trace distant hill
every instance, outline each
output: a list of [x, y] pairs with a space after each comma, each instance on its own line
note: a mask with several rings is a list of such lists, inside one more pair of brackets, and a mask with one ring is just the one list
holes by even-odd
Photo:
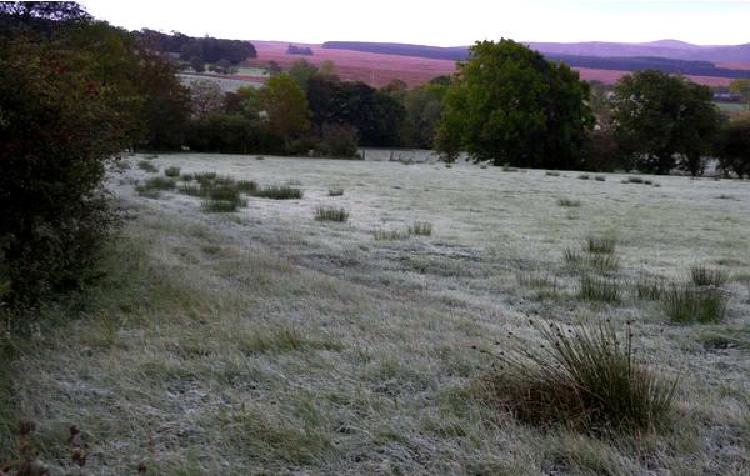
[[[725, 62], [730, 61], [750, 62], [750, 44], [723, 46], [709, 46], [695, 45], [677, 40], [660, 40], [646, 43], [588, 42], [565, 43], [547, 42], [525, 42], [532, 48], [547, 54], [602, 57], [657, 57], [693, 61]], [[330, 48], [424, 57], [426, 58], [459, 60], [465, 58], [468, 52], [468, 46], [442, 47], [393, 43], [341, 41], [330, 41], [323, 44], [323, 48]]]
[[[572, 43], [549, 43], [531, 42], [529, 46], [543, 53], [551, 60], [562, 61], [571, 66], [598, 70], [629, 71], [648, 69], [655, 69], [670, 73], [697, 76], [707, 76], [721, 78], [749, 78], [750, 74], [747, 70], [716, 66], [715, 61], [750, 61], [750, 45], [712, 47], [708, 46], [699, 46], [675, 40], [662, 40], [654, 42], [634, 44], [598, 42]], [[444, 47], [390, 43], [330, 41], [323, 44], [323, 48], [428, 58], [459, 61], [468, 58], [468, 46]]]

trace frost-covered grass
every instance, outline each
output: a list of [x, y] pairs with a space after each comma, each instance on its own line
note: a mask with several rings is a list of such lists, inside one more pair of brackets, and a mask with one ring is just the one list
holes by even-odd
[[[750, 299], [746, 277], [750, 275], [750, 187], [744, 182], [658, 177], [660, 188], [621, 184], [628, 176], [608, 175], [607, 181], [577, 180], [577, 171], [549, 177], [544, 171], [524, 170], [513, 173], [458, 163], [449, 169], [440, 164], [402, 166], [396, 163], [174, 154], [153, 159], [156, 168], [177, 167], [196, 184], [224, 177], [255, 184], [246, 190], [294, 181], [302, 194], [297, 200], [269, 200], [246, 193], [247, 206], [230, 214], [202, 213], [201, 196], [166, 191], [162, 200], [143, 199], [118, 173], [111, 186], [131, 219], [109, 249], [104, 275], [86, 295], [86, 306], [66, 309], [58, 305], [42, 309], [41, 327], [13, 344], [12, 357], [1, 372], [13, 385], [0, 385], [0, 466], [18, 438], [10, 432], [21, 418], [35, 422], [34, 442], [43, 462], [78, 472], [70, 457], [69, 428], [77, 424], [88, 454], [84, 474], [134, 474], [142, 463], [148, 474], [374, 474], [745, 474], [750, 460], [749, 357]], [[509, 350], [516, 336], [536, 349], [544, 342], [528, 320], [532, 317], [555, 323], [564, 332], [579, 318], [608, 319], [620, 329], [629, 320], [638, 359], [654, 377], [679, 378], [673, 405], [659, 430], [603, 436], [560, 425], [545, 427], [486, 397], [487, 375], [496, 375], [497, 354]], [[665, 311], [666, 293], [687, 279], [696, 262], [731, 277], [720, 287], [727, 306], [720, 323], [674, 325]], [[324, 226], [312, 219], [318, 206], [349, 211], [347, 225]], [[417, 221], [431, 224], [431, 234], [401, 239]], [[581, 201], [573, 221], [557, 199], [568, 196]], [[566, 249], [583, 258], [575, 267], [562, 258]], [[135, 167], [123, 174], [142, 180], [150, 175]], [[347, 193], [333, 197], [328, 194], [332, 182]], [[555, 414], [554, 398], [541, 410]], [[715, 200], [718, 194], [730, 194], [735, 200]], [[592, 285], [579, 296], [581, 284]]]

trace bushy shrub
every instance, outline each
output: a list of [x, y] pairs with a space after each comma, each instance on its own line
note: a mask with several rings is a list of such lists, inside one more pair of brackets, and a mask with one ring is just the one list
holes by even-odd
[[32, 304], [49, 292], [74, 288], [86, 278], [101, 242], [116, 219], [107, 204], [106, 194], [101, 185], [107, 162], [128, 144], [132, 119], [130, 105], [123, 103], [115, 82], [106, 85], [98, 76], [97, 66], [88, 54], [74, 50], [55, 48], [52, 44], [19, 40], [4, 44], [0, 51], [0, 155], [2, 162], [0, 177], [0, 285], [8, 290], [6, 300], [19, 304]]

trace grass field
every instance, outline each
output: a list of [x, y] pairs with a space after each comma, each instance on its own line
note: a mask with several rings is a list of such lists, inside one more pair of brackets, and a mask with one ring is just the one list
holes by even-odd
[[[0, 398], [0, 429], [10, 430], [11, 415], [35, 421], [34, 445], [47, 465], [72, 471], [71, 445], [84, 448], [88, 474], [164, 474], [748, 474], [750, 467], [750, 191], [749, 182], [648, 176], [650, 186], [613, 173], [596, 180], [578, 180], [579, 173], [514, 170], [461, 164], [402, 165], [397, 163], [175, 154], [149, 160], [161, 174], [172, 165], [195, 181], [206, 171], [254, 183], [247, 190], [277, 185], [300, 188], [303, 198], [276, 200], [248, 193], [234, 213], [206, 213], [199, 196], [181, 194], [179, 183], [143, 196], [133, 188], [156, 174], [133, 166], [113, 175], [111, 185], [126, 213], [125, 225], [102, 265], [108, 273], [86, 295], [84, 308], [53, 306], [42, 310], [44, 326], [16, 349], [9, 371], [15, 398]], [[541, 339], [530, 322], [589, 323], [608, 319], [620, 326], [630, 320], [638, 359], [665, 378], [678, 378], [673, 415], [666, 431], [596, 436], [562, 426], [540, 427], [520, 423], [512, 414], [484, 398], [484, 383], [497, 360], [493, 357], [517, 339], [536, 346]], [[710, 323], [672, 322], [652, 283], [676, 286], [698, 275], [724, 296], [725, 314]], [[70, 425], [79, 427], [81, 444], [69, 441]], [[325, 220], [319, 210], [334, 210]]]

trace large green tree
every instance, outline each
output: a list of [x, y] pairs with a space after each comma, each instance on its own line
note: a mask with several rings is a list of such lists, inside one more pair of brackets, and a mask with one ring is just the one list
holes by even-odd
[[502, 39], [498, 42], [490, 41], [477, 42], [471, 49], [469, 61], [459, 65], [459, 74], [446, 93], [443, 114], [438, 132], [439, 148], [451, 158], [460, 150], [466, 150], [474, 160], [490, 160], [497, 165], [508, 163], [521, 166], [552, 168], [571, 168], [579, 165], [586, 140], [586, 132], [594, 121], [587, 101], [589, 92], [587, 84], [579, 80], [578, 74], [565, 64], [549, 62], [539, 53], [511, 40]]
[[645, 70], [622, 77], [616, 85], [612, 100], [613, 108], [612, 125], [616, 135], [632, 166], [643, 171], [660, 174], [667, 174], [676, 167], [680, 167], [695, 175], [701, 172], [701, 157], [711, 151], [720, 123], [720, 114], [711, 102], [712, 94], [708, 87], [695, 84], [683, 77], [670, 75], [659, 71]]
[[286, 149], [290, 151], [295, 140], [308, 131], [310, 124], [309, 119], [310, 113], [307, 100], [304, 92], [293, 78], [286, 74], [280, 74], [269, 79], [259, 94], [260, 103], [267, 116], [267, 129], [270, 134], [283, 141]]

